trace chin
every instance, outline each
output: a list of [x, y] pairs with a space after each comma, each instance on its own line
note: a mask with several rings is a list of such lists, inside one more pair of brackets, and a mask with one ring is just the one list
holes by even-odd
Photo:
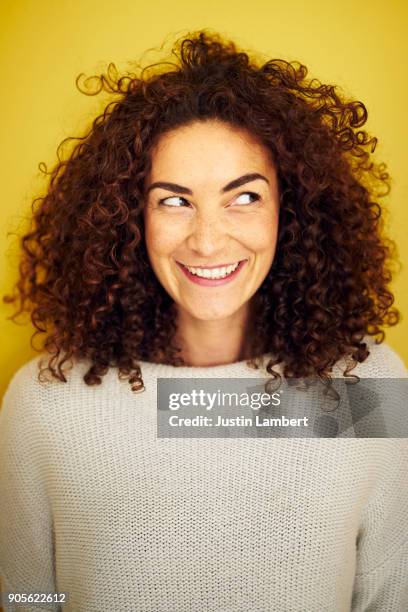
[[203, 321], [213, 321], [225, 319], [231, 317], [235, 314], [242, 309], [243, 305], [233, 307], [207, 308], [203, 308], [202, 303], [199, 307], [195, 308], [189, 308], [185, 310], [192, 318]]

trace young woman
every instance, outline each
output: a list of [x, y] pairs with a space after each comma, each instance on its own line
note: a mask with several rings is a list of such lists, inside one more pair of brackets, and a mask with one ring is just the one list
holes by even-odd
[[371, 610], [399, 612], [407, 608], [408, 449], [406, 439], [264, 439], [158, 438], [156, 430], [157, 384], [158, 378], [319, 378], [324, 381], [352, 373], [365, 378], [407, 378], [404, 362], [384, 341], [383, 327], [399, 321], [389, 286], [391, 246], [381, 235], [378, 189], [387, 184], [383, 169], [371, 160], [375, 141], [360, 129], [368, 116], [362, 102], [344, 101], [334, 87], [307, 80], [306, 67], [276, 59], [263, 63], [203, 30], [175, 44], [173, 66], [119, 77], [111, 67], [96, 83], [116, 97], [67, 157], [52, 170], [48, 190], [34, 211], [32, 230], [23, 237], [20, 275], [12, 301], [20, 300], [20, 311], [29, 310], [38, 333], [46, 334], [42, 354], [24, 365], [10, 381], [0, 415], [0, 566], [4, 592], [50, 594], [48, 608], [78, 611], [200, 611], [359, 612]]

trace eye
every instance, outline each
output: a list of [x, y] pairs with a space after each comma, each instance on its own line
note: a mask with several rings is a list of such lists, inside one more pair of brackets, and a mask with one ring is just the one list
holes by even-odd
[[[181, 207], [189, 205], [186, 199], [179, 196], [172, 196], [170, 197], [164, 198], [159, 200], [159, 205], [173, 207]], [[184, 203], [185, 204], [181, 204], [177, 203], [177, 199], [179, 201], [183, 201]]]
[[[238, 205], [238, 206], [251, 204], [255, 202], [260, 200], [260, 196], [257, 194], [253, 192], [246, 192], [240, 194], [235, 201], [234, 205]], [[248, 196], [253, 199], [251, 200], [253, 201], [245, 201], [241, 199], [245, 197], [248, 198]]]

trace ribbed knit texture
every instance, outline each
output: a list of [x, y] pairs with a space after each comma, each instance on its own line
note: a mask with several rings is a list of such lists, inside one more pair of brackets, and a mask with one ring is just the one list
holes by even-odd
[[[100, 386], [87, 386], [82, 378], [90, 364], [82, 360], [67, 374], [68, 382], [38, 383], [38, 356], [19, 369], [8, 386], [0, 416], [0, 567], [4, 590], [16, 592], [67, 592], [70, 600], [63, 609], [75, 612], [402, 612], [408, 611], [408, 439], [252, 439], [156, 439], [156, 377], [258, 377], [263, 375], [241, 363], [208, 368], [178, 368], [141, 362], [146, 392], [133, 394], [127, 381], [118, 379], [117, 369], [111, 368]], [[370, 357], [352, 372], [362, 377], [408, 377], [407, 370], [398, 355], [386, 344], [376, 345], [369, 339]], [[40, 606], [9, 607], [4, 610], [41, 610]]]

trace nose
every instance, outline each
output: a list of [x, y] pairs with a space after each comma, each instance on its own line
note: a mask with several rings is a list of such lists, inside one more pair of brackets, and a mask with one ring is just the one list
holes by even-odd
[[209, 257], [214, 255], [218, 252], [223, 250], [227, 237], [226, 227], [220, 214], [214, 214], [210, 216], [197, 213], [193, 221], [192, 229], [187, 240], [187, 245], [190, 250], [203, 257]]

